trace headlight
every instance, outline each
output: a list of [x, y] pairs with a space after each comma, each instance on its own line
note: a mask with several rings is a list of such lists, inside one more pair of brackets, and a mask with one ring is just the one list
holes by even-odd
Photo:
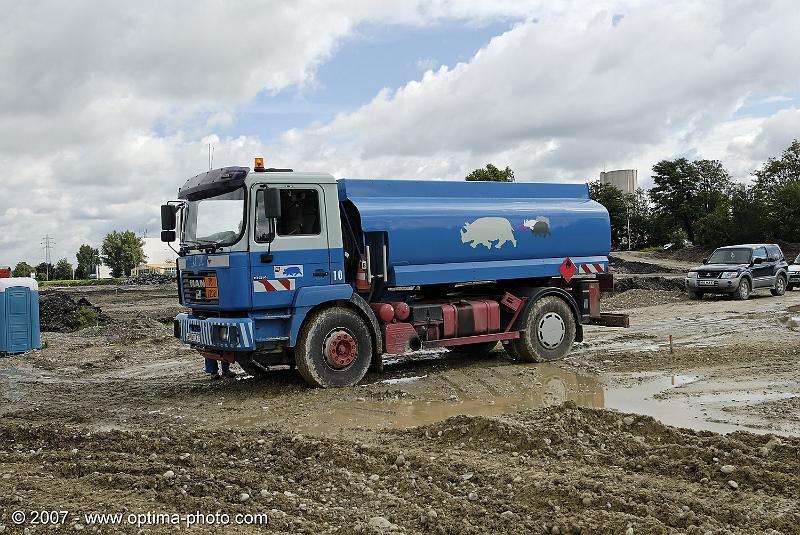
[[698, 272], [696, 271], [689, 271], [688, 274], [688, 278], [698, 278]]
[[734, 278], [738, 277], [739, 273], [740, 272], [723, 272], [721, 278]]

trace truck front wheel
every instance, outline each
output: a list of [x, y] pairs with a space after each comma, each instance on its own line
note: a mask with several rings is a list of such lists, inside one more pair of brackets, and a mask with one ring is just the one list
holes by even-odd
[[546, 296], [534, 302], [527, 311], [523, 323], [524, 328], [520, 338], [511, 341], [513, 354], [521, 360], [532, 362], [540, 362], [557, 360], [562, 358], [568, 354], [575, 339], [576, 331], [575, 321], [571, 308], [563, 299], [555, 296]]
[[295, 358], [297, 369], [303, 378], [311, 385], [325, 388], [353, 386], [363, 378], [369, 368], [372, 352], [372, 344], [370, 332], [366, 324], [358, 314], [346, 308], [335, 307], [316, 312], [307, 319], [299, 334], [295, 350]]

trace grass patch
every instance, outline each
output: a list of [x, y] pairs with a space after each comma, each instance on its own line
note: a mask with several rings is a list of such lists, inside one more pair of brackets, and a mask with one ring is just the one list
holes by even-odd
[[662, 246], [650, 246], [652, 247], [647, 247], [640, 249], [636, 251], [643, 252], [657, 252], [662, 251], [664, 250]]
[[61, 280], [39, 281], [39, 288], [56, 287], [90, 286], [112, 285], [121, 283], [126, 279], [120, 278], [109, 278], [107, 279], [98, 279], [76, 280]]
[[77, 329], [79, 330], [98, 325], [98, 319], [97, 312], [91, 307], [84, 306], [80, 308], [76, 317]]

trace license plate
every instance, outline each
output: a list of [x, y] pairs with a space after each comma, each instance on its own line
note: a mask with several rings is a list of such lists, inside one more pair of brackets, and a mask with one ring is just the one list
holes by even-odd
[[706, 281], [702, 280], [697, 282], [700, 285], [709, 286], [713, 286], [715, 283], [715, 281]]
[[186, 335], [186, 341], [188, 342], [195, 343], [199, 343], [201, 338], [200, 333], [192, 332], [187, 332]]

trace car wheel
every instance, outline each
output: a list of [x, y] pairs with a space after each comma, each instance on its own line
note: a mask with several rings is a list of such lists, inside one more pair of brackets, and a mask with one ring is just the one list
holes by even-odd
[[688, 295], [689, 299], [694, 300], [699, 300], [703, 298], [704, 294], [703, 292], [697, 291], [688, 290]]
[[735, 299], [740, 300], [746, 300], [749, 298], [751, 291], [751, 286], [748, 278], [742, 278], [739, 286], [737, 290], [734, 295]]
[[787, 283], [786, 279], [783, 275], [779, 275], [776, 280], [775, 288], [771, 289], [772, 296], [780, 296], [784, 295], [787, 287]]
[[298, 372], [311, 385], [325, 388], [353, 386], [363, 378], [369, 367], [372, 354], [372, 341], [371, 334], [365, 322], [356, 312], [344, 308], [334, 307], [317, 312], [307, 319], [299, 335], [295, 351], [295, 359]]

